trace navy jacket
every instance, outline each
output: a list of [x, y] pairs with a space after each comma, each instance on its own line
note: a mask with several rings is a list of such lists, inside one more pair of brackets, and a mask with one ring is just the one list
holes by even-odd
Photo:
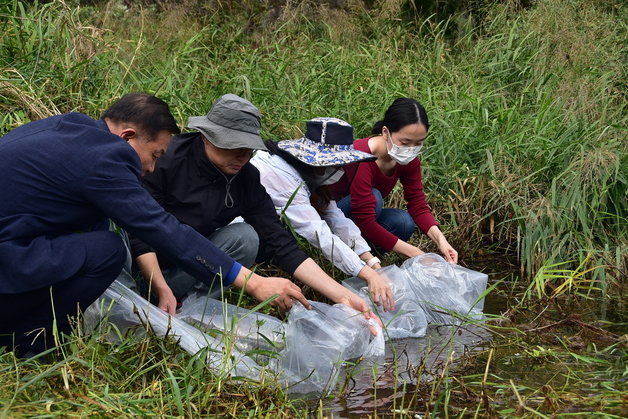
[[[75, 250], [59, 247], [55, 241], [56, 237], [89, 230], [106, 228], [108, 218], [159, 251], [169, 255], [185, 270], [200, 280], [209, 283], [216, 274], [222, 274], [224, 284], [230, 284], [242, 267], [191, 227], [182, 224], [159, 205], [140, 184], [141, 163], [136, 151], [120, 137], [109, 132], [106, 123], [78, 113], [71, 113], [52, 117], [30, 123], [13, 130], [0, 139], [0, 293], [6, 294], [23, 292], [43, 287], [65, 279], [67, 271], [74, 272], [83, 262], [85, 256]], [[75, 251], [74, 255], [68, 259], [67, 253]]]
[[[199, 133], [190, 133], [174, 137], [165, 155], [157, 161], [154, 172], [143, 176], [143, 183], [150, 193], [165, 209], [183, 223], [189, 225], [205, 236], [228, 224], [239, 215], [256, 230], [260, 239], [260, 253], [258, 259], [270, 259], [291, 275], [308, 256], [300, 248], [292, 235], [284, 229], [276, 213], [273, 202], [260, 181], [259, 171], [249, 162], [235, 175], [227, 177], [232, 180], [229, 189], [232, 202], [226, 205], [227, 178], [213, 166], [205, 154], [203, 140]], [[132, 254], [136, 256], [152, 251], [150, 247], [131, 236]], [[169, 257], [158, 252], [159, 263], [162, 268], [168, 268], [176, 265]]]

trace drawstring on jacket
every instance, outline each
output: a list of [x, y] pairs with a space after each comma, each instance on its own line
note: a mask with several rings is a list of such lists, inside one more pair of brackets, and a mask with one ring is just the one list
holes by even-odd
[[226, 182], [226, 193], [224, 201], [225, 206], [228, 208], [233, 208], [233, 207], [235, 203], [233, 198], [230, 192], [231, 183], [239, 173], [239, 172], [235, 174], [230, 178], [226, 175], [220, 170], [208, 159], [208, 160], [212, 166], [216, 169], [216, 171], [222, 175]]

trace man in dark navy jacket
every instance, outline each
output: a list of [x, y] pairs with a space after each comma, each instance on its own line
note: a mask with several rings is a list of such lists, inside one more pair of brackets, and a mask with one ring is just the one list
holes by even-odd
[[126, 249], [119, 235], [107, 230], [109, 219], [158, 250], [170, 256], [181, 267], [199, 280], [210, 283], [218, 276], [224, 284], [240, 287], [261, 301], [277, 293], [279, 301], [297, 299], [308, 305], [299, 288], [289, 280], [282, 278], [262, 278], [236, 262], [204, 237], [166, 212], [140, 184], [140, 176], [153, 170], [158, 157], [165, 153], [172, 135], [180, 132], [165, 102], [148, 94], [132, 93], [113, 104], [98, 121], [79, 113], [60, 115], [29, 123], [10, 132], [0, 139], [0, 347], [15, 348], [18, 355], [40, 352], [55, 343], [52, 327], [54, 319], [58, 331], [66, 333], [70, 330], [69, 316], [77, 313], [77, 307], [85, 308], [99, 296], [120, 273], [126, 258]]

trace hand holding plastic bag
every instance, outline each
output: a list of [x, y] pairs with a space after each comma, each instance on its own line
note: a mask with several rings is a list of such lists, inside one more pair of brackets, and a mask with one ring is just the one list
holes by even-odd
[[381, 307], [385, 311], [395, 311], [395, 300], [394, 293], [390, 285], [389, 281], [382, 276], [379, 271], [375, 271], [367, 266], [366, 265], [360, 273], [361, 275], [365, 270], [367, 275], [362, 275], [362, 279], [366, 280], [368, 287], [367, 302], [369, 298], [377, 305]]
[[341, 299], [339, 305], [343, 305], [354, 310], [362, 315], [363, 318], [368, 321], [372, 321], [373, 327], [369, 327], [370, 332], [373, 336], [377, 335], [383, 326], [383, 324], [376, 314], [374, 313], [364, 299], [359, 297], [357, 294], [352, 292], [345, 298]]

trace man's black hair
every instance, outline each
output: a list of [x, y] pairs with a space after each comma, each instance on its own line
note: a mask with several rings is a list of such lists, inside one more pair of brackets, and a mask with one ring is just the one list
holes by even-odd
[[107, 118], [114, 122], [127, 122], [135, 124], [151, 137], [155, 137], [159, 131], [167, 131], [173, 134], [178, 134], [181, 132], [177, 124], [175, 119], [170, 112], [168, 104], [156, 97], [145, 93], [129, 93], [121, 98], [112, 105], [102, 114], [101, 119]]

